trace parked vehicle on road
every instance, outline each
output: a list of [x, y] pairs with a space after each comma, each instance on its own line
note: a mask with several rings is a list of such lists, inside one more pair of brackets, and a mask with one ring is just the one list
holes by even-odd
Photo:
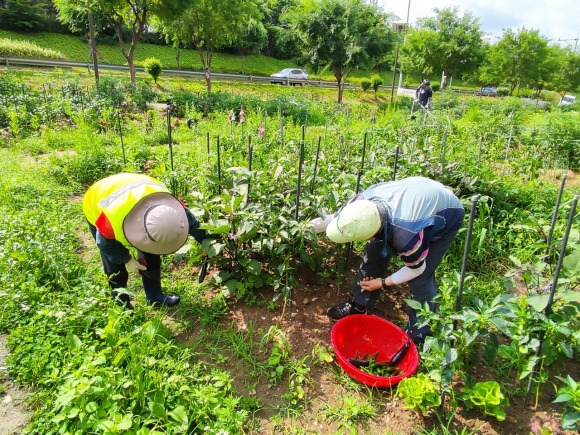
[[496, 88], [492, 87], [482, 87], [480, 91], [476, 92], [476, 95], [479, 96], [483, 96], [496, 97], [497, 93], [496, 92]]
[[569, 94], [565, 94], [561, 99], [559, 105], [570, 105], [572, 104], [576, 101], [577, 97]]
[[304, 85], [306, 80], [308, 80], [308, 74], [303, 69], [291, 68], [286, 68], [271, 75], [270, 83], [275, 84], [302, 85]]

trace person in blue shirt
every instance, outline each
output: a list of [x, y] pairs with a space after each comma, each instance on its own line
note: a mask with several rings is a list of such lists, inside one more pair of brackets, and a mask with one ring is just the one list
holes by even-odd
[[[363, 258], [355, 278], [352, 299], [328, 309], [327, 315], [334, 321], [352, 314], [366, 313], [376, 304], [382, 290], [388, 290], [391, 286], [408, 283], [412, 298], [422, 304], [427, 303], [432, 311], [436, 309], [433, 299], [437, 293], [435, 271], [462, 224], [465, 211], [461, 201], [449, 190], [439, 182], [423, 177], [410, 177], [404, 179], [376, 184], [349, 199], [335, 214], [311, 220], [310, 224], [316, 232], [325, 232], [330, 240], [339, 243], [347, 243], [355, 241], [367, 241]], [[409, 307], [407, 333], [417, 343], [421, 343], [430, 332], [429, 327], [416, 328], [417, 312]], [[399, 256], [404, 266], [389, 276], [385, 274], [390, 260], [395, 255]]]

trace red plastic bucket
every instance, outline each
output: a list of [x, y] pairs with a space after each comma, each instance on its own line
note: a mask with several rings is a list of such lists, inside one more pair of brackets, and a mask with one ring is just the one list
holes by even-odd
[[360, 358], [360, 355], [372, 355], [378, 352], [375, 362], [390, 361], [395, 353], [402, 348], [409, 337], [400, 327], [382, 318], [373, 315], [355, 314], [343, 318], [336, 322], [331, 331], [331, 341], [338, 363], [348, 375], [357, 381], [372, 387], [387, 388], [395, 385], [403, 379], [412, 375], [418, 367], [419, 357], [417, 349], [414, 343], [410, 340], [410, 347], [401, 361], [396, 367], [401, 371], [400, 375], [389, 377], [376, 376], [365, 372], [356, 367], [347, 360], [351, 358]]

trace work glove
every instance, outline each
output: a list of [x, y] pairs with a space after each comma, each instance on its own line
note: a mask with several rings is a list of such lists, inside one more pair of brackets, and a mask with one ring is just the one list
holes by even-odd
[[131, 271], [132, 272], [138, 275], [139, 275], [141, 270], [146, 270], [147, 268], [146, 266], [139, 263], [135, 258], [131, 257], [131, 258], [126, 264], [126, 265]]
[[333, 215], [328, 215], [323, 218], [316, 218], [309, 221], [309, 224], [314, 230], [317, 233], [325, 232], [329, 224], [332, 220], [333, 219]]

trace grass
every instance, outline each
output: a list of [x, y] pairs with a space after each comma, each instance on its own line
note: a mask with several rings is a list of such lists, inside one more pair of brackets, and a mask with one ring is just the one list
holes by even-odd
[[[57, 51], [71, 61], [90, 62], [90, 55], [87, 41], [75, 36], [45, 32], [33, 33], [19, 33], [10, 31], [0, 30], [0, 38], [31, 43], [43, 49]], [[298, 66], [295, 62], [288, 60], [281, 60], [259, 54], [244, 56], [243, 61], [240, 55], [224, 53], [215, 53], [212, 62], [212, 72], [266, 76], [287, 67]], [[178, 69], [175, 48], [143, 43], [139, 43], [136, 49], [134, 57], [136, 65], [141, 65], [146, 58], [154, 57], [160, 60], [164, 68], [171, 69]], [[118, 44], [106, 44], [97, 42], [97, 53], [99, 62], [109, 64], [126, 65], [127, 63], [121, 52]], [[180, 69], [200, 71], [202, 67], [198, 52], [193, 49], [182, 49], [180, 53]], [[392, 81], [392, 71], [372, 72], [360, 70], [354, 70], [350, 76], [356, 83], [356, 79], [367, 78], [375, 74], [381, 76], [384, 85], [390, 85]], [[310, 68], [306, 67], [312, 79], [336, 80], [330, 71], [324, 71], [319, 75], [313, 74]], [[0, 44], [0, 54], [16, 56], [10, 52], [6, 53]], [[421, 82], [419, 78], [412, 78], [409, 83]], [[42, 57], [31, 54], [27, 57]], [[398, 75], [394, 84], [398, 85]], [[455, 81], [459, 87], [460, 82]]]

